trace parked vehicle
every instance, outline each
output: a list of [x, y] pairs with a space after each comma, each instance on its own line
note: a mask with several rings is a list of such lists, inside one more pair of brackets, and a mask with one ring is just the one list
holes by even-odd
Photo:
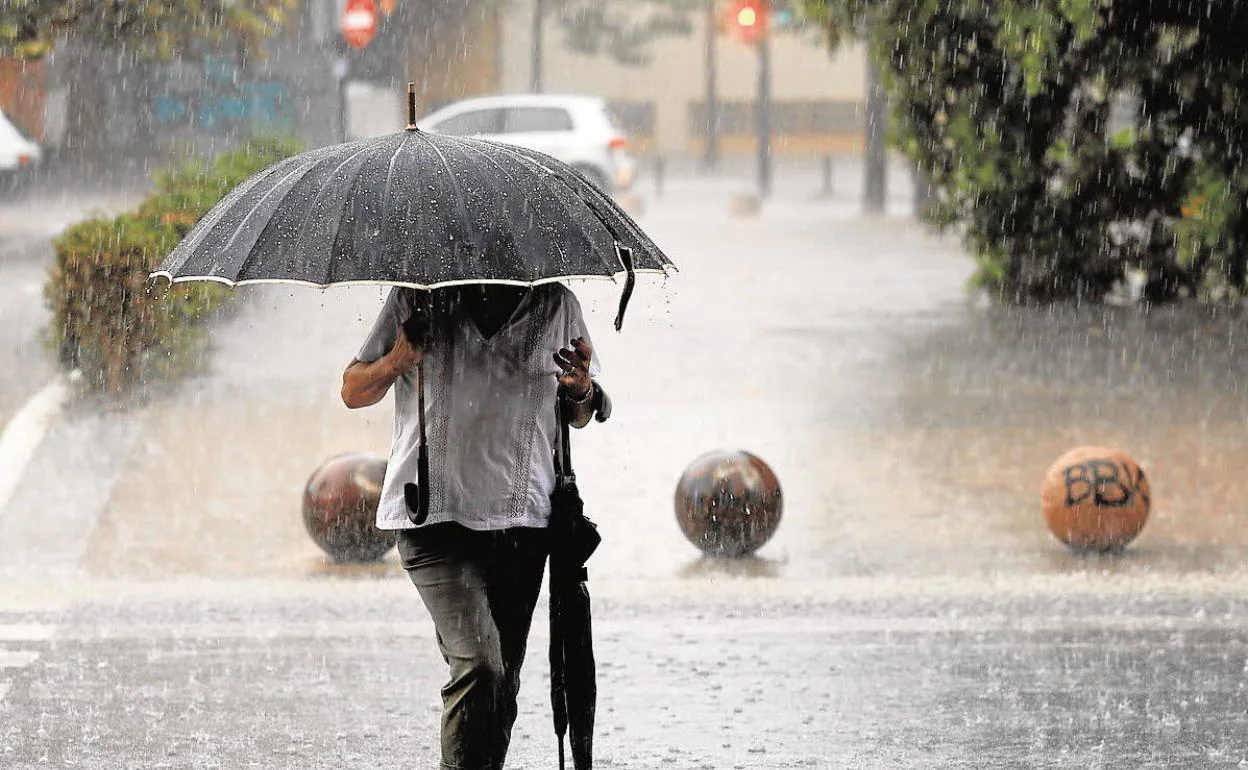
[[629, 137], [614, 123], [604, 99], [587, 96], [524, 94], [467, 99], [446, 106], [417, 122], [422, 130], [456, 136], [473, 136], [512, 144], [548, 154], [574, 167], [607, 193], [618, 193], [628, 190], [635, 175], [635, 163], [629, 152]]
[[0, 110], [0, 189], [10, 189], [16, 186], [34, 171], [42, 157], [41, 149], [36, 143], [26, 138], [10, 121], [4, 113]]

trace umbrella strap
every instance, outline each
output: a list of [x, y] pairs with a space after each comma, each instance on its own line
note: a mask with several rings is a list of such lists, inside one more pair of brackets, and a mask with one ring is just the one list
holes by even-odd
[[617, 242], [615, 246], [617, 254], [627, 273], [626, 281], [621, 297], [617, 316], [614, 324], [617, 331], [621, 331], [625, 313], [636, 283], [636, 275], [632, 249], [621, 245]]

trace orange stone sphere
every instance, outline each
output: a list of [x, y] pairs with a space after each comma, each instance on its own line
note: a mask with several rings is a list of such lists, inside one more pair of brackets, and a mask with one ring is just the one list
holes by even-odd
[[364, 453], [349, 453], [332, 458], [319, 467], [308, 480], [303, 497], [303, 520], [309, 536], [337, 562], [365, 562], [378, 560], [392, 548], [396, 540], [395, 532], [378, 530], [374, 524], [388, 461], [378, 456]]
[[737, 557], [754, 552], [770, 539], [780, 524], [782, 512], [782, 494], [778, 479], [769, 466], [758, 457], [744, 451], [718, 451], [703, 455], [690, 464], [679, 480], [675, 495], [675, 506], [678, 523], [686, 537], [707, 555]]
[[1117, 450], [1103, 447], [1088, 446], [1074, 449], [1061, 456], [1047, 471], [1042, 490], [1042, 506], [1047, 525], [1054, 536], [1075, 550], [1107, 552], [1122, 549], [1140, 533], [1147, 519], [1151, 503], [1149, 483], [1143, 471], [1131, 457]]

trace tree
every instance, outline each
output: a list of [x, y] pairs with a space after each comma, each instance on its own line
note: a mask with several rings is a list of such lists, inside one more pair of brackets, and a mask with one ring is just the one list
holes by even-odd
[[616, 61], [627, 66], [646, 66], [652, 59], [653, 53], [650, 47], [655, 41], [666, 37], [689, 36], [693, 29], [688, 13], [704, 5], [707, 0], [647, 0], [643, 2], [605, 3], [600, 0], [556, 0], [556, 12], [566, 34], [566, 43], [571, 50], [592, 55], [606, 53]]
[[0, 51], [24, 57], [41, 56], [50, 49], [58, 37], [69, 36], [85, 37], [104, 45], [126, 47], [145, 58], [169, 58], [195, 39], [216, 42], [228, 39], [256, 42], [274, 32], [297, 4], [297, 0], [6, 0], [0, 6]]
[[0, 54], [32, 58], [41, 57], [61, 42], [71, 41], [77, 45], [67, 46], [70, 95], [64, 150], [85, 158], [105, 155], [105, 132], [99, 130], [104, 90], [117, 84], [111, 79], [124, 59], [124, 70], [131, 76], [129, 88], [142, 92], [146, 86], [151, 62], [168, 60], [182, 55], [197, 45], [220, 49], [229, 43], [237, 51], [258, 51], [261, 40], [277, 31], [297, 5], [299, 0], [0, 0]]
[[1132, 270], [1144, 271], [1146, 299], [1159, 303], [1185, 296], [1240, 297], [1248, 290], [1248, 179], [1243, 160], [1248, 138], [1248, 120], [1241, 114], [1248, 91], [1248, 4], [1155, 0], [1145, 4], [1103, 0], [968, 0], [956, 3], [921, 0], [806, 0], [806, 12], [825, 25], [832, 46], [848, 33], [864, 37], [881, 68], [893, 102], [897, 145], [932, 180], [937, 198], [929, 216], [937, 225], [962, 227], [979, 264], [977, 283], [1013, 301], [1050, 301], [1069, 298], [1103, 299]]

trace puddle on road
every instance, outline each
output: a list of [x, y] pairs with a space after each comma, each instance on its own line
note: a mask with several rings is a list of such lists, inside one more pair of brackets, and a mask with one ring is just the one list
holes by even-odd
[[[890, 571], [926, 573], [947, 569], [1008, 573], [1026, 570], [1195, 571], [1239, 570], [1248, 551], [1248, 534], [1243, 526], [1248, 498], [1248, 444], [1243, 439], [1248, 422], [1248, 402], [1241, 391], [1248, 365], [1236, 349], [1241, 319], [1197, 308], [1156, 310], [1090, 309], [969, 311], [941, 327], [906, 338], [877, 368], [895, 387], [895, 396], [871, 402], [870, 429], [840, 433], [851, 447], [840, 454], [863, 456], [848, 474], [827, 466], [828, 485], [844, 485], [856, 501], [846, 513], [854, 522], [815, 530], [813, 551], [837, 552], [837, 541], [849, 538], [868, 554], [894, 553], [883, 561]], [[1140, 538], [1119, 558], [1076, 558], [1051, 539], [1040, 512], [1039, 491], [1045, 469], [1065, 451], [1080, 444], [1118, 447], [1140, 461], [1153, 485], [1152, 515]]]

